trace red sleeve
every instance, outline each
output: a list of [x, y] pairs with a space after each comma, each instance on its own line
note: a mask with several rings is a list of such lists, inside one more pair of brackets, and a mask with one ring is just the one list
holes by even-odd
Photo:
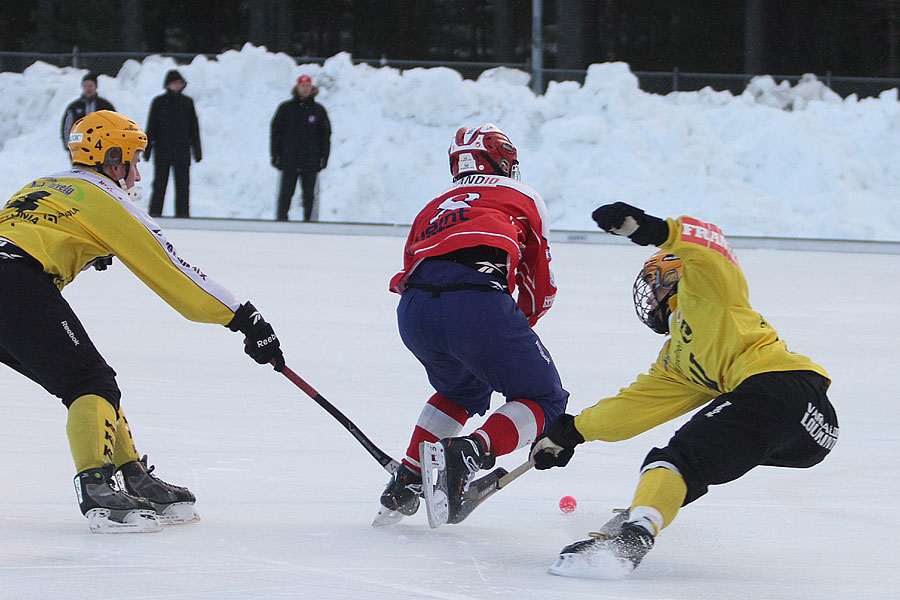
[[543, 236], [537, 237], [532, 229], [516, 273], [516, 281], [518, 289], [517, 304], [524, 313], [532, 326], [550, 309], [554, 301], [557, 290], [549, 264], [551, 259], [548, 241]]
[[557, 290], [550, 267], [551, 256], [548, 238], [549, 234], [548, 217], [546, 206], [539, 194], [530, 188], [521, 185], [519, 191], [526, 196], [527, 200], [523, 202], [525, 219], [519, 217], [521, 255], [515, 273], [518, 290], [517, 304], [524, 313], [532, 326], [552, 307]]

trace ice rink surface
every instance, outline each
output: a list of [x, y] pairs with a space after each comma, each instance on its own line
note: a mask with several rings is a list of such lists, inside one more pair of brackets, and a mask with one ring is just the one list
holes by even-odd
[[[900, 408], [894, 371], [900, 351], [900, 263], [899, 256], [743, 249], [737, 253], [750, 283], [751, 301], [795, 351], [811, 356], [829, 371], [842, 435], [830, 458], [811, 470], [761, 468], [686, 507], [629, 579], [621, 581], [576, 580], [546, 574], [559, 549], [605, 523], [612, 508], [628, 505], [642, 459], [651, 446], [664, 444], [682, 421], [666, 424], [624, 443], [582, 445], [567, 468], [528, 473], [490, 499], [461, 524], [430, 530], [423, 512], [385, 529], [370, 527], [387, 474], [338, 423], [285, 378], [243, 356], [240, 337], [222, 327], [186, 322], [118, 263], [107, 273], [85, 272], [64, 292], [119, 378], [123, 402], [140, 453], [147, 453], [162, 478], [194, 490], [202, 522], [145, 535], [93, 536], [77, 507], [71, 481], [74, 474], [65, 434], [66, 412], [56, 399], [8, 368], [0, 368], [0, 474], [0, 599], [92, 599], [100, 597], [213, 599], [537, 599], [560, 598], [713, 600], [895, 598], [898, 560]], [[387, 291], [387, 281], [400, 266], [403, 238], [276, 233], [169, 230], [168, 236], [186, 259], [243, 298], [250, 298], [279, 333], [289, 365], [356, 423], [381, 448], [400, 459], [420, 408], [431, 393], [422, 369], [398, 339], [394, 313], [398, 297]], [[553, 267], [560, 290], [555, 307], [536, 327], [571, 393], [569, 412], [576, 412], [615, 392], [649, 367], [663, 340], [639, 323], [632, 308], [630, 284], [650, 249], [619, 245], [555, 244]], [[556, 504], [566, 494], [579, 499], [576, 512], [563, 516]], [[511, 469], [526, 458], [522, 449], [498, 463]], [[483, 421], [475, 418], [464, 428], [466, 434]]]

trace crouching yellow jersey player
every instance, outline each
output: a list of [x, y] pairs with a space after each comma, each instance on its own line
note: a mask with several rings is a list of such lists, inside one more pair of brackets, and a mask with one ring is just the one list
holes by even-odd
[[249, 302], [240, 303], [228, 290], [211, 279], [197, 266], [181, 256], [146, 212], [132, 204], [133, 185], [140, 180], [138, 163], [148, 138], [132, 120], [106, 109], [84, 117], [73, 126], [68, 143], [73, 169], [34, 180], [13, 195], [0, 212], [0, 361], [46, 388], [68, 408], [67, 433], [76, 468], [75, 489], [80, 508], [94, 533], [158, 531], [162, 524], [198, 521], [194, 495], [187, 488], [171, 485], [152, 475], [146, 459], [138, 454], [122, 408], [114, 370], [105, 361], [60, 291], [82, 271], [91, 267], [103, 271], [115, 257], [186, 319], [222, 325], [245, 334], [245, 352], [260, 364], [272, 362], [277, 370], [284, 369], [284, 360], [277, 335]]
[[538, 470], [567, 465], [578, 444], [592, 440], [615, 441], [626, 439], [699, 408], [698, 412], [674, 434], [666, 447], [651, 449], [642, 466], [642, 473], [629, 510], [616, 516], [589, 539], [565, 546], [550, 573], [565, 575], [621, 576], [636, 567], [652, 546], [658, 532], [671, 523], [680, 508], [706, 494], [708, 486], [733, 481], [758, 465], [804, 468], [820, 463], [836, 443], [839, 429], [835, 412], [825, 393], [831, 383], [825, 370], [807, 357], [790, 352], [767, 321], [749, 305], [747, 284], [733, 251], [717, 226], [688, 217], [662, 220], [621, 202], [600, 207], [592, 215], [602, 230], [628, 237], [639, 245], [655, 245], [661, 249], [646, 261], [634, 284], [633, 295], [638, 318], [655, 332], [668, 336], [655, 363], [632, 384], [575, 416], [564, 414], [533, 444], [532, 457]]

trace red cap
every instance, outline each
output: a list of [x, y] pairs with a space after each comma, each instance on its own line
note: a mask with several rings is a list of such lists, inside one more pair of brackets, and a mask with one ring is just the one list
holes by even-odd
[[311, 79], [309, 75], [304, 74], [300, 76], [299, 76], [297, 80], [297, 85], [300, 85], [306, 83], [310, 84], [312, 83]]

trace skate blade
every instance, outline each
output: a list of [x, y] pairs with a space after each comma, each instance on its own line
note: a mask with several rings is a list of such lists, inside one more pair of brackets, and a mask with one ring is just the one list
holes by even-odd
[[626, 578], [634, 569], [634, 565], [627, 559], [612, 555], [606, 552], [601, 552], [560, 554], [556, 562], [548, 568], [548, 573], [553, 575], [577, 578], [585, 578], [607, 580], [618, 580]]
[[157, 519], [161, 525], [174, 525], [194, 523], [199, 521], [200, 517], [196, 510], [193, 502], [183, 502], [181, 503], [175, 503], [168, 506], [160, 513], [155, 514]]
[[162, 527], [155, 514], [152, 510], [133, 510], [127, 513], [121, 522], [109, 520], [110, 510], [97, 508], [88, 511], [85, 516], [87, 517], [90, 531], [97, 534], [142, 533], [149, 533], [161, 531]]
[[372, 523], [372, 527], [377, 527], [395, 524], [401, 521], [405, 515], [398, 511], [393, 511], [381, 505]]
[[429, 526], [433, 529], [447, 523], [449, 516], [449, 505], [448, 496], [444, 485], [442, 490], [442, 479], [438, 475], [441, 470], [445, 468], [444, 447], [440, 443], [421, 442], [420, 447], [420, 457], [423, 481], [422, 482], [424, 498]]

